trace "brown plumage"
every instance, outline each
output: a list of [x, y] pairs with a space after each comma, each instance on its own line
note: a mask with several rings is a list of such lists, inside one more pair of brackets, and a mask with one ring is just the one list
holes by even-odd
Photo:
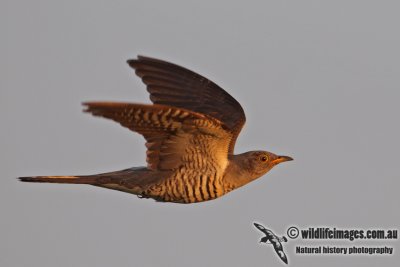
[[131, 193], [144, 197], [166, 202], [189, 203], [199, 202], [217, 198], [263, 175], [276, 165], [284, 161], [293, 160], [289, 157], [280, 156], [264, 151], [253, 151], [237, 155], [233, 154], [236, 140], [245, 122], [245, 114], [239, 103], [218, 85], [195, 73], [177, 65], [156, 59], [140, 56], [136, 59], [127, 62], [147, 86], [152, 104], [143, 104], [105, 102], [84, 102], [85, 111], [94, 115], [111, 119], [145, 137], [147, 150], [147, 167], [134, 168], [102, 174], [83, 176], [48, 176], [20, 177], [21, 181], [38, 182], [88, 184]]

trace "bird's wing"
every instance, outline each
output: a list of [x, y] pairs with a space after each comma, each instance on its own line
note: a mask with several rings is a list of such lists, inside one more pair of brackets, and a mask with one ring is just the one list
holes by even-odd
[[174, 64], [160, 60], [142, 56], [138, 56], [138, 59], [128, 60], [128, 63], [147, 86], [151, 101], [155, 104], [159, 104], [183, 108], [207, 115], [217, 119], [227, 126], [233, 134], [229, 148], [229, 154], [233, 154], [235, 142], [245, 122], [245, 115], [241, 106], [235, 99], [219, 86], [202, 76], [189, 70]]
[[287, 264], [288, 264], [288, 260], [286, 255], [283, 250], [282, 246], [279, 241], [279, 246], [275, 243], [273, 243], [274, 248], [280, 259]]
[[218, 167], [223, 171], [227, 165], [228, 149], [232, 135], [220, 121], [206, 115], [183, 109], [161, 105], [149, 105], [126, 103], [104, 102], [89, 102], [84, 104], [86, 107], [85, 111], [94, 115], [111, 119], [130, 129], [143, 135], [146, 140], [148, 169], [157, 170], [172, 170], [184, 165], [190, 168], [195, 168], [200, 169], [210, 164], [219, 164]]
[[275, 236], [273, 232], [270, 230], [266, 228], [260, 224], [256, 223], [254, 223], [255, 227], [261, 231], [265, 234], [270, 238], [274, 237]]

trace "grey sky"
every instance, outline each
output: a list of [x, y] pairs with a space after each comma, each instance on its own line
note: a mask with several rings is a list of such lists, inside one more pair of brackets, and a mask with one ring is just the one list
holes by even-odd
[[[0, 74], [0, 119], [2, 123], [0, 134], [0, 266], [251, 266], [282, 265], [271, 248], [257, 244], [261, 235], [252, 225], [255, 220], [283, 236], [291, 224], [306, 228], [320, 225], [355, 228], [400, 228], [399, 202], [400, 70], [399, 1], [309, 1], [163, 1], [6, 1], [0, 2]], [[247, 116], [247, 122], [236, 147], [236, 152], [259, 149], [292, 156], [295, 161], [278, 166], [264, 177], [217, 200], [191, 205], [157, 203], [120, 192], [80, 185], [23, 184], [14, 179], [19, 176], [91, 174], [145, 165], [144, 139], [113, 122], [92, 117], [81, 112], [81, 102], [89, 100], [111, 100], [138, 102], [149, 102], [145, 87], [124, 61], [138, 54], [157, 57], [174, 62], [204, 75], [224, 88], [242, 104]], [[297, 256], [293, 250], [301, 241], [290, 241], [284, 247], [290, 262], [296, 266], [394, 266], [399, 260], [399, 242], [366, 242], [366, 246], [387, 245], [395, 247], [395, 256], [365, 256]]]

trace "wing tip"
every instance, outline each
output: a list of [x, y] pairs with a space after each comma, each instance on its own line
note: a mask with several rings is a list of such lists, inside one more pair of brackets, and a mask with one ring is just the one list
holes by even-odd
[[130, 67], [135, 68], [135, 63], [137, 63], [137, 59], [128, 59], [126, 62]]
[[156, 60], [156, 59], [149, 57], [141, 55], [137, 55], [137, 58], [129, 59], [125, 62], [129, 65], [129, 66], [135, 69], [136, 69], [138, 63], [142, 61], [152, 61]]
[[99, 115], [104, 112], [104, 111], [117, 106], [123, 106], [127, 104], [128, 103], [110, 102], [104, 102], [98, 101], [100, 102], [84, 102], [82, 103], [83, 107], [84, 107], [82, 111], [86, 113], [90, 113], [94, 115]]
[[86, 113], [92, 112], [91, 111], [91, 107], [94, 102], [88, 102], [84, 101], [86, 102], [82, 102], [83, 109], [82, 111]]
[[150, 65], [157, 64], [157, 65], [161, 64], [165, 66], [172, 66], [182, 68], [182, 67], [168, 61], [152, 57], [145, 56], [141, 55], [138, 55], [137, 58], [131, 59], [129, 59], [126, 61], [128, 65], [134, 69], [135, 69], [143, 65], [152, 64]]

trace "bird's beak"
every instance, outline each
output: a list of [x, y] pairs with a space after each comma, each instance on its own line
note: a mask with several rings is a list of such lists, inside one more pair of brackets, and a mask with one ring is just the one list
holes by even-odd
[[288, 156], [278, 156], [278, 158], [272, 161], [275, 164], [277, 164], [288, 161], [292, 161], [294, 159]]

